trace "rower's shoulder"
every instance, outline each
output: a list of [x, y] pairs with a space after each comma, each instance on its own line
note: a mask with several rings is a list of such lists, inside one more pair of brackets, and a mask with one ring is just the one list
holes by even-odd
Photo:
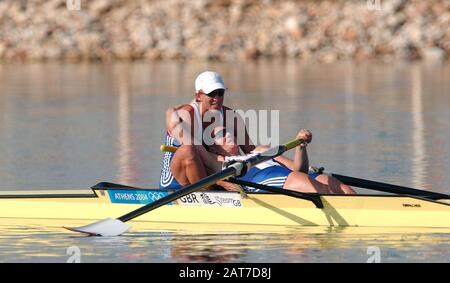
[[193, 105], [187, 104], [179, 104], [181, 105], [172, 106], [168, 108], [166, 112], [170, 114], [176, 111], [185, 110], [183, 111], [193, 112], [194, 110], [192, 106]]

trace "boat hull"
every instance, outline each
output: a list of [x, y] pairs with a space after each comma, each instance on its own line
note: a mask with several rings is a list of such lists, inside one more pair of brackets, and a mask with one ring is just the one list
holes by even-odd
[[[193, 193], [180, 200], [147, 213], [138, 217], [131, 222], [141, 222], [148, 223], [149, 228], [154, 223], [187, 223], [236, 225], [307, 226], [353, 226], [376, 227], [399, 227], [450, 228], [450, 207], [448, 203], [405, 196], [359, 195], [349, 196], [325, 195], [319, 196], [324, 208], [318, 208], [311, 201], [282, 195], [263, 193], [251, 193], [245, 198], [236, 193], [228, 192]], [[136, 204], [136, 198], [125, 199], [122, 197], [118, 200], [115, 196], [124, 190], [96, 190], [93, 196], [46, 196], [38, 195], [14, 197], [0, 196], [0, 223], [12, 218], [37, 219], [97, 220], [111, 217], [118, 217], [140, 207], [146, 202]], [[157, 190], [146, 190], [134, 191], [139, 194], [162, 193]]]

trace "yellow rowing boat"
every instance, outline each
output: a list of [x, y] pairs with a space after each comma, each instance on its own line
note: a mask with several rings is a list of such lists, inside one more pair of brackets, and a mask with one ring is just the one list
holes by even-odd
[[[295, 197], [272, 193], [249, 193], [245, 196], [238, 193], [222, 191], [199, 191], [184, 196], [151, 212], [139, 216], [131, 221], [150, 229], [162, 223], [178, 225], [185, 223], [194, 224], [234, 225], [233, 227], [254, 225], [275, 226], [341, 226], [450, 228], [450, 203], [448, 199], [432, 200], [418, 196], [398, 195], [310, 195], [310, 198]], [[82, 190], [68, 191], [64, 194], [60, 191], [4, 192], [0, 196], [0, 222], [4, 223], [13, 219], [53, 219], [76, 220], [98, 220], [107, 217], [117, 217], [170, 194], [171, 190], [141, 189], [126, 187], [116, 187], [94, 186], [90, 191]]]

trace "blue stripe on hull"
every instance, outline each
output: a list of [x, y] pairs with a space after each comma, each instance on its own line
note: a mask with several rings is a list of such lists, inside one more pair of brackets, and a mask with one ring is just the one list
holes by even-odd
[[168, 195], [169, 193], [166, 191], [156, 191], [134, 190], [108, 190], [108, 194], [112, 203], [117, 203], [140, 204], [146, 204], [151, 203], [155, 201]]

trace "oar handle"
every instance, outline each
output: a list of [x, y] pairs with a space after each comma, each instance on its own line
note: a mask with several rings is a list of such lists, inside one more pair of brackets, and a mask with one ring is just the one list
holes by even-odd
[[240, 174], [236, 175], [236, 177], [240, 177], [246, 174], [250, 168], [258, 164], [272, 159], [282, 154], [287, 151], [296, 147], [304, 142], [302, 139], [296, 139], [282, 145], [277, 146], [270, 148], [267, 150], [249, 158], [243, 161], [242, 161], [245, 165], [243, 169]]
[[[298, 146], [303, 143], [304, 143], [304, 140], [300, 139], [295, 139], [297, 140], [294, 140], [285, 144], [284, 146], [286, 150], [289, 150]], [[175, 153], [178, 148], [178, 147], [167, 145], [161, 145], [160, 148], [161, 151], [166, 152], [170, 152]]]
[[295, 140], [294, 140], [285, 144], [284, 147], [285, 145], [286, 150], [289, 150], [294, 148], [300, 145], [305, 142], [303, 139], [297, 139]]

